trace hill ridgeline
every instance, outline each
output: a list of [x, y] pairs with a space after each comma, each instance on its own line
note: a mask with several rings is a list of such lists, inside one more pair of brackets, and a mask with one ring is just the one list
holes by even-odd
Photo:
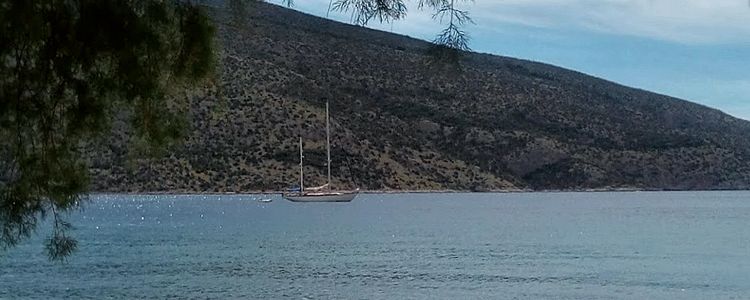
[[258, 3], [239, 25], [227, 11], [214, 10], [221, 50], [219, 79], [215, 87], [189, 93], [190, 131], [184, 143], [163, 159], [128, 161], [127, 147], [118, 134], [91, 153], [92, 189], [103, 192], [246, 192], [264, 190], [282, 190], [297, 182], [299, 157], [297, 144], [300, 136], [305, 140], [306, 179], [312, 186], [325, 181], [325, 101], [331, 102], [333, 180], [335, 187], [377, 190], [567, 190], [590, 189], [748, 189], [750, 181], [750, 123], [701, 105], [624, 86], [554, 66], [500, 56], [472, 53], [463, 56], [460, 70], [429, 63], [426, 42], [402, 36], [327, 20], [273, 5]]

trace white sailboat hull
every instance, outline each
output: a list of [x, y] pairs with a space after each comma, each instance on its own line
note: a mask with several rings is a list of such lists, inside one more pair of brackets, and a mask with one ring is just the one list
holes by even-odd
[[302, 136], [299, 141], [300, 157], [299, 171], [300, 173], [299, 192], [295, 193], [282, 194], [283, 198], [293, 202], [351, 202], [356, 196], [359, 190], [351, 192], [337, 191], [333, 191], [331, 188], [331, 163], [330, 130], [329, 105], [326, 101], [326, 138], [327, 164], [327, 183], [322, 186], [311, 188], [305, 188], [304, 183], [303, 149]]
[[357, 196], [358, 192], [332, 192], [328, 193], [315, 193], [293, 194], [284, 194], [283, 197], [288, 200], [294, 202], [350, 202]]

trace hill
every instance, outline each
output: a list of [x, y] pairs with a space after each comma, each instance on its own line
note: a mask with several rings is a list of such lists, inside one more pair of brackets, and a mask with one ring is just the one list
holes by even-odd
[[631, 188], [646, 189], [747, 189], [750, 181], [750, 123], [698, 104], [620, 85], [554, 66], [506, 57], [472, 53], [463, 58], [460, 71], [427, 63], [428, 42], [331, 21], [276, 6], [258, 3], [239, 27], [226, 12], [215, 9], [221, 52], [221, 77], [216, 87], [189, 94], [191, 132], [183, 145], [166, 157], [153, 161], [127, 161], [126, 147], [117, 138], [92, 154], [93, 189], [97, 191], [130, 192], [237, 192], [284, 189], [297, 181], [298, 139], [301, 134], [305, 141], [307, 179], [312, 184], [324, 182], [325, 160], [324, 101], [331, 103], [334, 184], [339, 187], [360, 187], [364, 189], [455, 190]]

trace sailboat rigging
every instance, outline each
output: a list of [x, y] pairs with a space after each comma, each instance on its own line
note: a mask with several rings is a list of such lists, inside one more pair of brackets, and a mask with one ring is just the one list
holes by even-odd
[[327, 156], [327, 183], [319, 187], [307, 188], [304, 187], [304, 166], [303, 162], [304, 158], [303, 151], [303, 142], [301, 136], [299, 141], [300, 157], [300, 176], [299, 191], [292, 193], [287, 193], [283, 194], [284, 198], [293, 202], [351, 202], [357, 195], [359, 190], [353, 191], [333, 191], [331, 187], [331, 157], [330, 153], [331, 149], [330, 144], [330, 128], [329, 103], [326, 101], [326, 134]]

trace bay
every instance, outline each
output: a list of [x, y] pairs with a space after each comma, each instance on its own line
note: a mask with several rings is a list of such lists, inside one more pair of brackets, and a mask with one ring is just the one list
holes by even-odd
[[93, 195], [81, 210], [70, 215], [80, 249], [64, 264], [49, 262], [43, 252], [43, 235], [49, 232], [47, 226], [38, 230], [42, 235], [0, 254], [0, 298], [73, 299], [147, 298], [360, 299], [750, 299], [750, 192], [604, 192], [598, 193], [430, 194], [362, 194], [351, 203], [290, 203], [275, 195], [271, 203], [258, 203], [259, 195]]

